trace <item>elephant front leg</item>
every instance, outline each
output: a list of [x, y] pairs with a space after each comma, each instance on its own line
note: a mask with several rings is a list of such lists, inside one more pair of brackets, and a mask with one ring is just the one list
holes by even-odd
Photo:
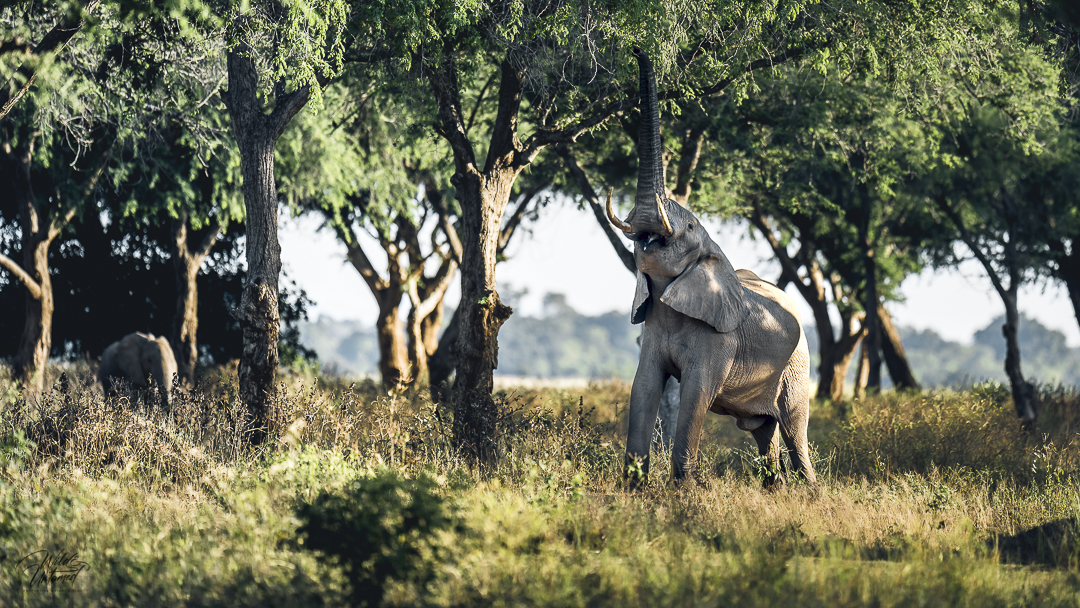
[[632, 386], [629, 415], [629, 425], [625, 458], [624, 477], [628, 479], [631, 489], [637, 489], [647, 478], [649, 467], [649, 457], [653, 433], [664, 385], [669, 375], [663, 371], [660, 365], [641, 360]]
[[680, 406], [677, 426], [672, 454], [672, 474], [678, 486], [687, 478], [692, 475], [696, 466], [698, 449], [705, 417], [711, 405], [718, 395], [722, 380], [730, 366], [729, 362], [724, 368], [713, 373], [708, 373], [697, 370], [684, 370], [680, 390]]

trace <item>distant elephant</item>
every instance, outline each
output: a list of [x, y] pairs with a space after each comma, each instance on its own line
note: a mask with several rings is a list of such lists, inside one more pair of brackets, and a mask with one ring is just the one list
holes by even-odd
[[783, 437], [794, 469], [812, 484], [816, 479], [808, 453], [807, 428], [809, 409], [809, 351], [795, 302], [780, 289], [745, 270], [735, 270], [692, 212], [666, 197], [655, 80], [651, 63], [643, 52], [634, 49], [639, 62], [641, 122], [638, 144], [639, 172], [635, 204], [626, 221], [619, 220], [612, 211], [610, 192], [607, 203], [608, 218], [633, 241], [638, 281], [630, 321], [644, 324], [639, 364], [632, 387], [625, 459], [634, 487], [648, 474], [650, 445], [666, 380], [673, 375], [680, 383], [680, 401], [672, 451], [674, 477], [678, 483], [688, 475], [694, 465], [706, 411], [736, 417], [738, 427], [752, 433], [769, 466], [764, 485], [784, 484], [779, 438]]
[[123, 379], [138, 387], [147, 387], [149, 378], [155, 384], [166, 407], [170, 406], [172, 382], [177, 372], [177, 364], [170, 345], [165, 338], [136, 332], [126, 335], [120, 340], [109, 345], [103, 353], [97, 376], [106, 394], [112, 391], [112, 379], [117, 378]]

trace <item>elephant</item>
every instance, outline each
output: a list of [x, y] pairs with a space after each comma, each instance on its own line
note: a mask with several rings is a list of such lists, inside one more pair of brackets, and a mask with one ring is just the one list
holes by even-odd
[[633, 242], [637, 281], [630, 322], [643, 324], [640, 359], [631, 391], [625, 462], [631, 488], [640, 485], [648, 475], [650, 444], [667, 378], [674, 377], [680, 382], [679, 410], [672, 448], [672, 476], [679, 485], [692, 473], [706, 412], [736, 417], [737, 427], [751, 433], [768, 465], [766, 488], [785, 484], [779, 440], [782, 436], [795, 472], [811, 484], [817, 483], [808, 451], [807, 428], [809, 413], [809, 353], [797, 305], [786, 293], [748, 270], [736, 270], [693, 213], [666, 196], [655, 79], [652, 65], [645, 53], [635, 48], [640, 77], [641, 124], [638, 142], [639, 170], [635, 203], [625, 222], [613, 214], [610, 190], [607, 199], [607, 218]]
[[124, 379], [135, 386], [145, 388], [150, 380], [157, 387], [163, 403], [168, 408], [171, 404], [171, 394], [172, 382], [177, 373], [177, 364], [169, 342], [163, 337], [134, 332], [107, 346], [102, 355], [97, 377], [107, 395], [113, 390], [113, 380], [117, 378]]

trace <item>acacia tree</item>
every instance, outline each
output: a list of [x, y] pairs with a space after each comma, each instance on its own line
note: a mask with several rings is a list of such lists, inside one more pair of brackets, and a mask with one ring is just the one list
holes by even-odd
[[[192, 383], [198, 354], [198, 277], [203, 264], [229, 225], [243, 221], [243, 203], [235, 183], [239, 181], [239, 164], [234, 152], [222, 143], [223, 130], [217, 130], [213, 139], [194, 140], [186, 133], [156, 145], [137, 157], [138, 166], [113, 176], [117, 207], [111, 210], [118, 222], [145, 223], [166, 226], [170, 237], [164, 245], [169, 250], [176, 288], [176, 305], [170, 328], [169, 340], [177, 362], [179, 379], [186, 384]], [[217, 121], [220, 115], [207, 119]]]
[[[35, 184], [18, 179], [17, 198], [42, 206], [41, 188], [49, 188], [49, 204], [59, 207], [52, 212], [51, 227], [38, 209], [17, 214], [32, 227], [23, 231], [25, 256], [38, 249], [36, 265], [47, 264], [48, 244], [82, 207], [104, 209], [115, 221], [142, 221], [157, 214], [182, 220], [174, 223], [174, 249], [179, 297], [174, 344], [182, 377], [189, 379], [195, 355], [196, 299], [193, 280], [202, 259], [185, 242], [189, 223], [197, 230], [210, 214], [225, 223], [231, 214], [223, 207], [193, 203], [196, 179], [230, 162], [220, 159], [221, 115], [208, 106], [224, 74], [224, 63], [213, 60], [220, 48], [185, 34], [180, 20], [160, 12], [107, 4], [95, 12], [96, 26], [87, 35], [46, 62], [37, 61], [32, 74], [46, 73], [33, 88], [28, 80], [26, 100], [4, 121], [12, 168], [20, 158], [24, 168], [8, 172], [13, 178], [27, 174], [36, 141], [41, 164]], [[27, 360], [29, 344], [33, 341], [36, 361], [19, 367], [39, 370], [50, 350], [49, 329], [42, 320], [51, 321], [51, 288], [40, 278], [32, 292], [42, 294], [32, 306], [28, 300], [23, 360]], [[100, 196], [92, 196], [99, 179], [111, 183], [110, 200], [118, 201], [131, 194], [118, 208], [109, 207]], [[20, 25], [49, 23], [29, 10], [3, 16]], [[207, 195], [217, 199], [226, 190], [219, 188]], [[72, 175], [65, 174], [64, 165], [77, 169]], [[212, 245], [215, 231], [202, 245]]]
[[[443, 298], [456, 273], [460, 250], [451, 212], [442, 204], [445, 173], [440, 166], [440, 152], [428, 138], [416, 137], [410, 124], [403, 117], [408, 105], [383, 91], [367, 88], [352, 96], [345, 87], [332, 87], [327, 91], [328, 111], [300, 117], [280, 141], [278, 148], [282, 180], [279, 190], [296, 210], [317, 210], [346, 249], [347, 258], [371, 291], [380, 309], [375, 324], [380, 355], [379, 364], [384, 389], [410, 384], [426, 376], [428, 357], [436, 351], [443, 314]], [[362, 232], [372, 235], [387, 258], [386, 270], [381, 272], [362, 244]], [[410, 305], [408, 320], [404, 324], [399, 315], [407, 297]], [[362, 74], [355, 81], [364, 82]]]
[[[468, 5], [433, 2], [421, 8], [380, 1], [359, 3], [363, 58], [379, 60], [396, 73], [407, 70], [422, 79], [425, 100], [434, 116], [436, 130], [450, 145], [456, 169], [452, 181], [461, 210], [462, 280], [458, 347], [460, 359], [452, 395], [455, 441], [461, 448], [487, 462], [494, 457], [495, 404], [491, 398], [492, 373], [497, 361], [497, 331], [512, 311], [499, 300], [494, 281], [500, 223], [518, 175], [548, 147], [571, 142], [637, 106], [630, 49], [639, 45], [653, 57], [662, 73], [673, 72], [674, 87], [659, 92], [660, 101], [712, 95], [739, 81], [748, 71], [827, 37], [832, 23], [817, 19], [818, 12], [832, 9], [795, 3], [780, 14], [765, 6], [732, 6], [727, 9], [708, 4], [611, 6], [572, 2]], [[491, 122], [475, 125], [465, 110], [478, 99], [490, 107]], [[489, 86], [478, 87], [477, 73], [493, 74]], [[477, 151], [487, 153], [482, 164]]]
[[[762, 95], [738, 109], [740, 129], [748, 139], [742, 155], [748, 165], [742, 185], [753, 207], [746, 214], [771, 245], [783, 267], [782, 283], [793, 282], [813, 309], [821, 345], [821, 370], [818, 397], [842, 399], [845, 374], [860, 337], [866, 354], [866, 384], [880, 389], [880, 354], [883, 350], [891, 375], [898, 388], [917, 388], [896, 333], [882, 304], [897, 297], [896, 290], [904, 278], [921, 270], [921, 251], [933, 228], [919, 198], [910, 193], [915, 176], [927, 165], [929, 154], [919, 124], [904, 117], [896, 98], [877, 82], [852, 76], [840, 77], [835, 71], [824, 74], [790, 74], [763, 84]], [[838, 337], [827, 313], [831, 302], [841, 319]], [[797, 243], [796, 254], [786, 249]]]
[[249, 442], [259, 445], [266, 437], [269, 400], [274, 396], [279, 340], [278, 283], [281, 269], [280, 246], [277, 235], [278, 193], [274, 173], [275, 144], [293, 117], [314, 99], [316, 110], [321, 104], [323, 86], [341, 70], [344, 48], [342, 33], [349, 15], [346, 3], [336, 0], [288, 3], [258, 2], [229, 8], [222, 18], [226, 21], [228, 89], [221, 96], [228, 110], [231, 130], [239, 151], [245, 208], [247, 276], [235, 316], [244, 334], [244, 349], [238, 365], [239, 393], [248, 410]]
[[[1042, 259], [1044, 270], [1055, 280], [1065, 287], [1073, 307], [1076, 319], [1080, 324], [1080, 246], [1080, 219], [1075, 212], [1080, 185], [1080, 176], [1074, 168], [1080, 164], [1080, 156], [1075, 149], [1080, 139], [1080, 7], [1069, 0], [1044, 0], [1020, 2], [1020, 42], [1027, 44], [1036, 52], [1043, 52], [1060, 67], [1058, 89], [1058, 95], [1066, 110], [1062, 127], [1056, 139], [1057, 147], [1055, 157], [1060, 158], [1070, 154], [1073, 159], [1052, 163], [1041, 186], [1043, 192], [1037, 196], [1040, 207], [1039, 216], [1043, 218], [1047, 249]], [[1071, 146], [1072, 150], [1062, 149]]]
[[[1018, 337], [1018, 288], [1026, 281], [1033, 280], [1050, 250], [1046, 242], [1057, 236], [1052, 209], [1074, 198], [1056, 201], [1054, 180], [1070, 171], [1064, 167], [1075, 162], [1075, 139], [1059, 122], [1065, 105], [1054, 90], [1061, 77], [1061, 65], [1049, 62], [1042, 50], [1019, 42], [1015, 22], [1002, 14], [981, 22], [980, 36], [941, 60], [955, 78], [950, 82], [921, 92], [925, 101], [921, 107], [923, 119], [940, 133], [938, 169], [928, 182], [929, 196], [942, 222], [953, 230], [952, 241], [944, 241], [938, 251], [938, 263], [959, 263], [964, 249], [982, 266], [1004, 305], [1006, 321], [1002, 329], [1006, 343], [1005, 371], [1009, 378], [1016, 411], [1025, 429], [1032, 429], [1037, 416], [1035, 388], [1023, 375]], [[965, 246], [958, 250], [950, 245], [957, 240]], [[1066, 203], [1065, 216], [1073, 214]]]

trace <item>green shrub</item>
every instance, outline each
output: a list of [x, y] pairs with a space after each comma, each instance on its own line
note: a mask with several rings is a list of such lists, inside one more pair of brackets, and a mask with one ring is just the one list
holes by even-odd
[[437, 531], [455, 528], [455, 517], [450, 513], [438, 491], [438, 484], [427, 475], [408, 480], [391, 469], [383, 469], [369, 477], [358, 477], [340, 491], [320, 493], [311, 503], [302, 503], [296, 510], [302, 524], [297, 531], [303, 546], [338, 562], [344, 568], [352, 586], [352, 603], [357, 606], [377, 606], [381, 604], [388, 583], [392, 581], [412, 583], [422, 587], [433, 579], [436, 565], [444, 556], [434, 538]]

